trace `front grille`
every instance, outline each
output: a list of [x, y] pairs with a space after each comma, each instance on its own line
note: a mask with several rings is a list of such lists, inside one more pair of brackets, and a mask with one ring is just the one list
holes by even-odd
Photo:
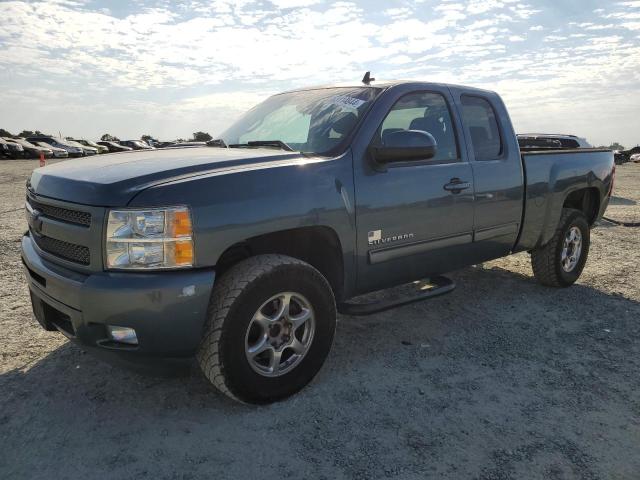
[[44, 236], [40, 236], [32, 232], [32, 237], [39, 248], [46, 252], [72, 262], [84, 265], [90, 265], [90, 252], [87, 247], [67, 242]]
[[89, 212], [85, 212], [63, 208], [51, 205], [46, 205], [29, 198], [27, 200], [33, 209], [40, 211], [45, 216], [57, 220], [87, 227], [91, 226], [91, 215]]

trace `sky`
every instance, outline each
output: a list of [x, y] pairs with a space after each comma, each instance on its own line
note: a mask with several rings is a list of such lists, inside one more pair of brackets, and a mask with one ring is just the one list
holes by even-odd
[[218, 134], [245, 110], [277, 91], [323, 84], [359, 82], [367, 69], [379, 80], [412, 79], [468, 85], [497, 91], [504, 98], [517, 132], [563, 133], [581, 135], [597, 146], [617, 141], [628, 147], [640, 144], [640, 0], [476, 0], [352, 1], [316, 0], [122, 1], [59, 1], [42, 2], [0, 1], [0, 127], [15, 133], [25, 129], [95, 140], [106, 132], [124, 139], [149, 134], [162, 140], [190, 137], [195, 130]]

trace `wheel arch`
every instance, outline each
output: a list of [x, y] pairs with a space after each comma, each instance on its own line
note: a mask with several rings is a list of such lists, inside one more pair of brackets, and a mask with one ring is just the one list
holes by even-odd
[[304, 261], [318, 270], [328, 281], [338, 302], [342, 298], [345, 290], [344, 259], [342, 245], [336, 231], [326, 226], [309, 226], [272, 232], [245, 239], [230, 246], [221, 254], [216, 263], [216, 272], [218, 276], [223, 275], [229, 268], [243, 260], [257, 255], [270, 254], [283, 254]]
[[570, 208], [582, 211], [585, 215], [590, 226], [597, 220], [600, 209], [600, 192], [597, 187], [586, 187], [570, 192], [565, 198], [562, 208]]

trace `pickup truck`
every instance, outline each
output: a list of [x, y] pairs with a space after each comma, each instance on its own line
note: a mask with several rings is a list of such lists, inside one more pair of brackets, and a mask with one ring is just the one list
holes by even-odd
[[530, 252], [534, 276], [544, 285], [567, 288], [579, 278], [588, 257], [591, 228], [606, 210], [614, 181], [613, 152], [598, 149], [521, 151], [504, 103], [495, 92], [450, 85], [414, 82], [315, 88], [276, 94], [246, 113], [208, 146], [186, 149], [141, 150], [88, 159], [66, 161], [34, 170], [26, 186], [26, 214], [29, 227], [20, 246], [35, 317], [47, 330], [57, 330], [84, 347], [134, 365], [196, 358], [205, 376], [225, 395], [245, 403], [268, 403], [289, 397], [309, 383], [321, 368], [333, 342], [338, 311], [356, 311], [359, 295], [420, 279], [430, 279], [459, 268], [523, 251]]

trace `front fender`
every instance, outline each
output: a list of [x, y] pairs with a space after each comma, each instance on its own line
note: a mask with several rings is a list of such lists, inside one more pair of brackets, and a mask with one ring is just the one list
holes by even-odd
[[214, 267], [224, 251], [233, 245], [253, 237], [274, 232], [309, 226], [325, 226], [334, 230], [339, 238], [343, 251], [345, 274], [353, 272], [355, 236], [354, 187], [351, 151], [336, 158], [313, 157], [303, 161], [297, 160], [289, 164], [256, 168], [249, 166], [245, 169], [230, 171], [216, 171], [151, 187], [136, 195], [128, 206], [147, 207], [169, 205], [188, 205], [192, 211], [194, 231], [196, 267]]

